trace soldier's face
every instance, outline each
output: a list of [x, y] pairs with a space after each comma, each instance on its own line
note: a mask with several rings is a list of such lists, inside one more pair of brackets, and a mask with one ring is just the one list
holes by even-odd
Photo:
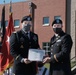
[[32, 22], [30, 21], [23, 21], [22, 25], [25, 25], [26, 27], [27, 24], [32, 25]]
[[54, 24], [53, 27], [53, 29], [56, 34], [60, 34], [62, 31], [62, 24]]
[[23, 21], [22, 26], [23, 30], [28, 31], [29, 31], [32, 24], [31, 21]]

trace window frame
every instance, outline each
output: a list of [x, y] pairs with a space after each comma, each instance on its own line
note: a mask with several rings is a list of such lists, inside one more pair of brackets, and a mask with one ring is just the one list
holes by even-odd
[[61, 16], [54, 16], [54, 20], [57, 19], [61, 19]]
[[[43, 26], [49, 26], [50, 24], [49, 25], [50, 20], [49, 22], [49, 17], [47, 16], [48, 17], [43, 17]], [[44, 19], [47, 18], [48, 18], [48, 23], [44, 23]]]
[[[5, 26], [7, 29], [8, 24], [8, 20], [5, 20]], [[7, 26], [6, 24], [7, 22]]]
[[[42, 49], [44, 50], [45, 50], [45, 54], [49, 55], [50, 51], [50, 42], [42, 42]], [[44, 46], [44, 44], [45, 44], [45, 45]], [[44, 49], [44, 48], [45, 48], [45, 49]]]
[[0, 22], [0, 30], [1, 28], [1, 20]]
[[[19, 28], [20, 26], [20, 20], [19, 19], [15, 19], [14, 22], [14, 28]], [[19, 21], [19, 25], [16, 26], [15, 23], [15, 21]]]

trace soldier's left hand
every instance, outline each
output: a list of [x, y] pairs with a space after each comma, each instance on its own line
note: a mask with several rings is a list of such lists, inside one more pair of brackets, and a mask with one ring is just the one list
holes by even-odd
[[49, 57], [47, 57], [43, 59], [43, 63], [49, 63], [51, 60], [51, 58]]

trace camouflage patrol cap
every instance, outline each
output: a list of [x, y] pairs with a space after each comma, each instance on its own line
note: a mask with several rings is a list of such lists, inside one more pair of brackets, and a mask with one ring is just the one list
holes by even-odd
[[55, 19], [52, 24], [52, 26], [55, 24], [62, 24], [62, 20], [60, 19]]

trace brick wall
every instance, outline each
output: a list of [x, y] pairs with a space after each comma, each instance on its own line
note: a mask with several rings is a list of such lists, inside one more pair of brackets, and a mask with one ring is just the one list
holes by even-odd
[[[49, 42], [51, 37], [52, 37], [54, 33], [53, 34], [52, 26], [51, 26], [53, 19], [54, 21], [54, 16], [61, 16], [61, 17], [63, 21], [63, 26], [64, 24], [63, 29], [65, 32], [66, 22], [65, 24], [66, 16], [65, 18], [66, 14], [66, 0], [43, 0], [45, 1], [41, 0], [32, 0], [34, 5], [36, 6], [35, 10], [34, 11], [34, 32], [38, 34], [39, 36], [39, 42], [41, 49], [42, 47], [42, 42]], [[13, 19], [20, 19], [21, 20], [23, 16], [30, 14], [29, 13], [29, 7], [28, 2], [20, 2], [16, 3], [13, 3], [12, 5], [13, 15]], [[50, 18], [50, 22], [49, 26], [43, 26], [43, 17], [49, 17]], [[4, 5], [6, 6], [6, 20], [8, 20], [9, 16], [9, 4]], [[0, 5], [0, 16], [1, 14], [1, 10], [3, 5]], [[16, 30], [19, 30], [21, 28], [16, 28]]]

